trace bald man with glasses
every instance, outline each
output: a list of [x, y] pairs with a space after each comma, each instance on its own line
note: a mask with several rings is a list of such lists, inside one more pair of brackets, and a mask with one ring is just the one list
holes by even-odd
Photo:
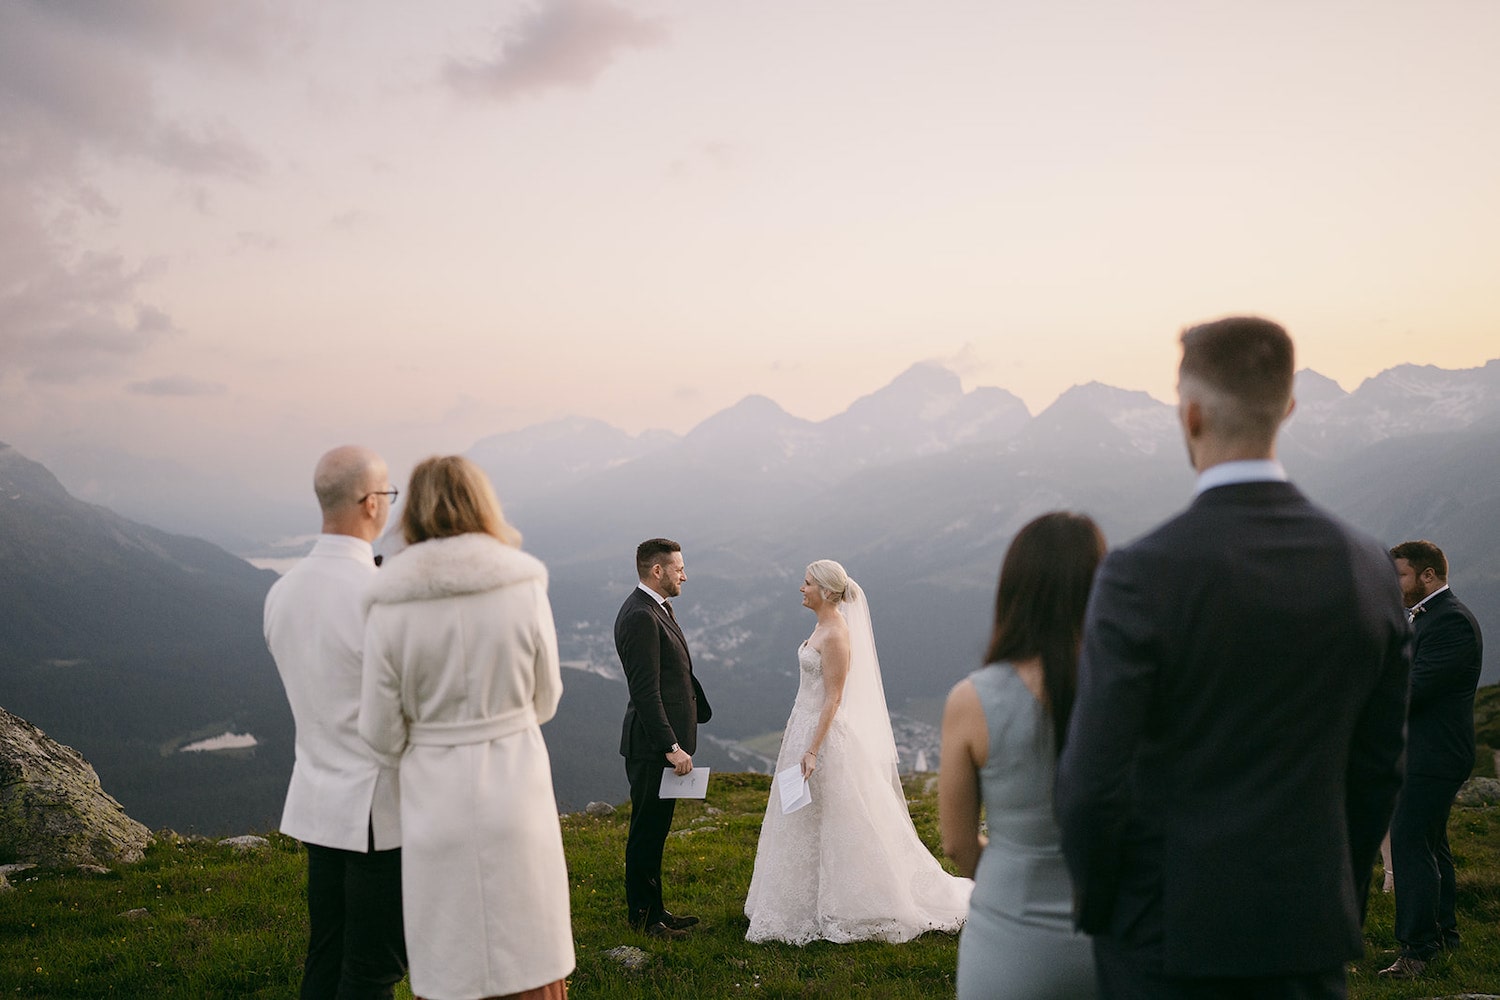
[[358, 734], [364, 627], [362, 597], [377, 569], [372, 544], [384, 529], [398, 491], [390, 485], [386, 464], [374, 451], [347, 445], [324, 454], [314, 472], [314, 488], [323, 516], [322, 530], [311, 553], [272, 586], [265, 603], [264, 633], [288, 697], [296, 728], [295, 763], [279, 829], [303, 842], [308, 851], [309, 944], [300, 994], [301, 1000], [388, 1000], [407, 969], [402, 920], [399, 808], [396, 761], [378, 756]]

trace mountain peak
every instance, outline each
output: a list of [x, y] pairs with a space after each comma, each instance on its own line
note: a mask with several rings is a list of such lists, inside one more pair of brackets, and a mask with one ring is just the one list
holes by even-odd
[[744, 416], [791, 416], [777, 402], [762, 394], [752, 394], [746, 396], [723, 412], [728, 413], [738, 413]]
[[869, 415], [893, 410], [911, 412], [920, 409], [934, 401], [955, 402], [963, 397], [961, 382], [956, 374], [933, 362], [918, 362], [907, 369], [886, 385], [855, 400], [844, 413], [855, 420], [866, 419]]
[[900, 388], [908, 391], [919, 388], [924, 391], [948, 394], [961, 393], [961, 381], [958, 375], [940, 364], [932, 361], [922, 361], [914, 364], [897, 376], [882, 392]]
[[728, 434], [737, 438], [788, 430], [807, 425], [807, 422], [790, 414], [772, 399], [763, 395], [751, 394], [733, 405], [703, 420], [684, 437], [684, 442], [699, 442]]
[[1302, 369], [1294, 375], [1294, 396], [1300, 405], [1334, 403], [1348, 396], [1347, 392], [1335, 381], [1311, 369]]
[[1083, 408], [1093, 410], [1111, 410], [1123, 407], [1142, 408], [1154, 408], [1166, 405], [1144, 391], [1123, 389], [1097, 381], [1072, 386], [1061, 394], [1048, 410], [1060, 407], [1064, 410]]

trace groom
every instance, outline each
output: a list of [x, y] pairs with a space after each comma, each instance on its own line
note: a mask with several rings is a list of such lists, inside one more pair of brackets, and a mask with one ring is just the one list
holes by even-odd
[[686, 578], [680, 544], [662, 537], [641, 542], [635, 554], [639, 583], [622, 604], [614, 626], [615, 646], [626, 676], [630, 697], [623, 723], [620, 748], [630, 785], [632, 809], [625, 858], [628, 917], [631, 925], [653, 937], [671, 940], [687, 937], [686, 929], [699, 922], [697, 917], [673, 915], [663, 907], [660, 866], [677, 799], [658, 796], [664, 769], [670, 766], [679, 776], [691, 772], [697, 724], [709, 721], [712, 710], [693, 672], [686, 641], [668, 598], [677, 597]]

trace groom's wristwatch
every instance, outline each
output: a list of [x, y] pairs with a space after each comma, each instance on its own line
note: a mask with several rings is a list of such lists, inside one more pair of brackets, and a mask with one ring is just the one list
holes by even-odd
[[666, 752], [667, 757], [675, 753], [681, 752], [681, 749], [678, 743], [674, 743]]

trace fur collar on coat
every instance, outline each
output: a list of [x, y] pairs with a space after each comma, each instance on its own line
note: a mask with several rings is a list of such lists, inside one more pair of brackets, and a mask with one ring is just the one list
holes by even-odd
[[547, 569], [538, 559], [482, 533], [470, 533], [438, 539], [430, 539], [407, 548], [388, 559], [376, 575], [364, 598], [366, 612], [373, 604], [397, 604], [488, 591], [531, 580], [538, 580], [545, 588], [547, 581]]

